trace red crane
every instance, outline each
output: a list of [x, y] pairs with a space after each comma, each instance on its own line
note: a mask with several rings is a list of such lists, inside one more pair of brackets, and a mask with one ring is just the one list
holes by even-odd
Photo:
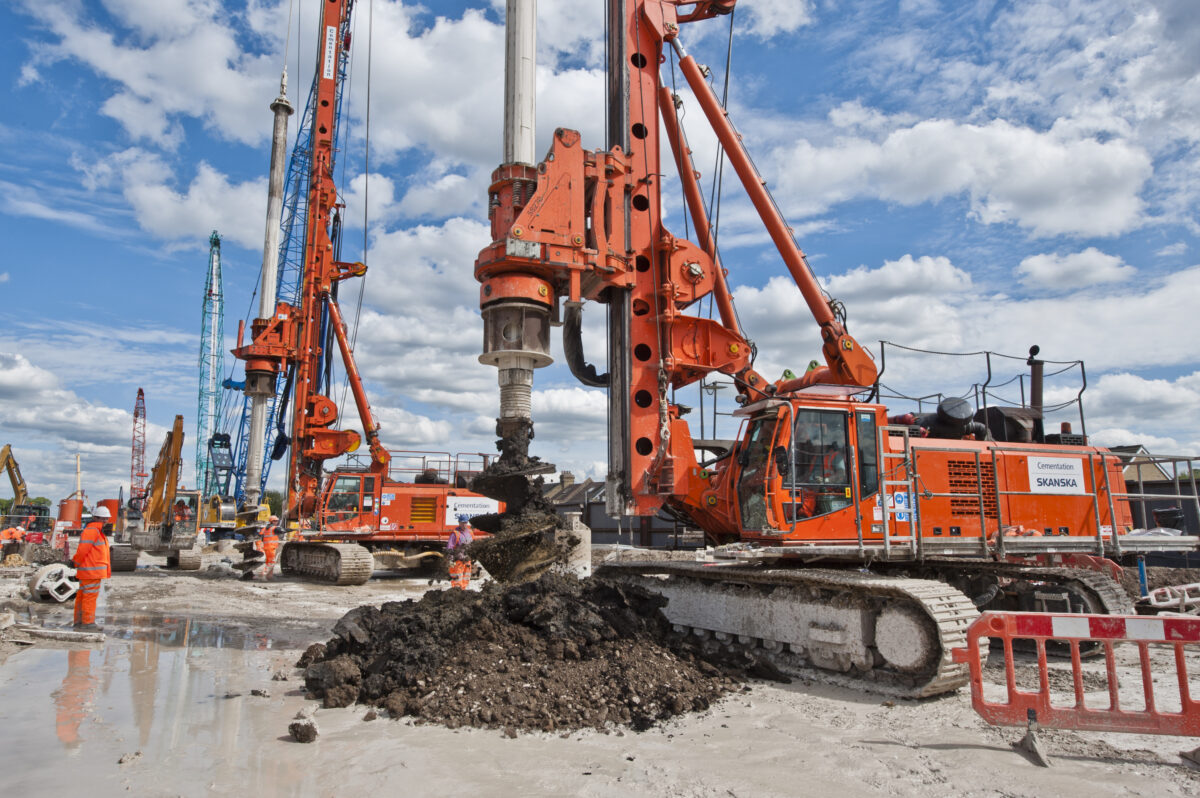
[[131, 456], [130, 505], [140, 509], [145, 496], [144, 480], [148, 475], [145, 470], [146, 409], [143, 389], [139, 387], [136, 398], [133, 419], [133, 426]]

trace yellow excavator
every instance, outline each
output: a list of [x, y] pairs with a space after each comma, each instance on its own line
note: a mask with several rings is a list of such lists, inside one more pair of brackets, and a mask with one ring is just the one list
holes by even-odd
[[[25, 527], [27, 532], [49, 534], [53, 525], [49, 515], [49, 507], [30, 502], [27, 487], [10, 444], [5, 444], [0, 450], [0, 468], [8, 474], [14, 496], [7, 513], [0, 517], [0, 529], [19, 524]], [[33, 521], [29, 522], [31, 516]]]
[[167, 566], [187, 570], [199, 570], [201, 563], [201, 552], [196, 548], [200, 491], [182, 489], [179, 485], [184, 437], [182, 415], [177, 415], [172, 428], [167, 434], [152, 472], [142, 512], [127, 512], [125, 537], [129, 541], [112, 546], [112, 567], [114, 571], [135, 570], [138, 554], [142, 551], [167, 558]]

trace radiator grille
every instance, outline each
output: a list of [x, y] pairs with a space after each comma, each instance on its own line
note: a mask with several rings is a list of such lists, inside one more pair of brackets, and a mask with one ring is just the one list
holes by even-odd
[[982, 511], [987, 519], [998, 519], [999, 515], [996, 499], [996, 484], [993, 464], [989, 462], [980, 462], [977, 470], [975, 460], [947, 460], [949, 492], [957, 494], [969, 494], [959, 498], [950, 498], [951, 515], [979, 517], [980, 507], [978, 493], [982, 489], [984, 506]]
[[437, 497], [413, 497], [411, 505], [411, 511], [410, 522], [414, 524], [426, 523], [429, 524], [435, 523], [436, 519]]

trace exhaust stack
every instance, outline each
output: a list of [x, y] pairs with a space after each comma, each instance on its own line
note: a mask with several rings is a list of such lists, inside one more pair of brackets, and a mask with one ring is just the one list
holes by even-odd
[[[276, 313], [279, 242], [285, 175], [285, 157], [287, 152], [288, 118], [294, 111], [286, 96], [286, 66], [281, 74], [280, 93], [270, 106], [274, 116], [268, 192], [268, 200], [260, 293], [259, 319], [271, 319]], [[268, 401], [275, 393], [278, 365], [260, 361], [247, 361], [245, 393], [251, 400], [251, 417], [248, 441], [246, 475], [246, 502], [248, 506], [256, 506], [260, 500]], [[271, 368], [253, 368], [257, 366], [275, 366]]]

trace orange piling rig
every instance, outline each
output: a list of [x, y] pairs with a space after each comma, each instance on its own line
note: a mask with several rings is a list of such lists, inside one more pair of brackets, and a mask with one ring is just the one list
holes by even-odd
[[[327, 318], [341, 344], [345, 337], [344, 325], [332, 289], [336, 282], [366, 274], [365, 264], [336, 261], [329, 230], [339, 202], [333, 169], [339, 51], [350, 49], [350, 19], [354, 0], [333, 0], [323, 5], [310, 172], [305, 257], [299, 307], [280, 301], [272, 318], [257, 318], [252, 325], [250, 342], [243, 345], [243, 330], [240, 325], [236, 356], [246, 361], [247, 380], [274, 383], [278, 374], [294, 368], [291, 402], [292, 435], [287, 492], [287, 511], [292, 520], [313, 517], [321, 489], [322, 462], [357, 450], [362, 440], [357, 431], [337, 429], [338, 415], [336, 403], [317, 389], [325, 356], [321, 322]], [[371, 454], [370, 472], [385, 475], [390, 456], [379, 441], [378, 429], [349, 347], [343, 344], [341, 352]]]
[[[759, 642], [771, 651], [903, 696], [933, 695], [967, 683], [967, 670], [949, 656], [978, 609], [1122, 613], [1129, 601], [1106, 568], [1048, 567], [1049, 558], [1060, 555], [1118, 556], [1143, 551], [1194, 550], [1198, 537], [1133, 535], [1132, 503], [1145, 499], [1125, 485], [1121, 458], [1079, 436], [1031, 434], [994, 440], [989, 415], [980, 420], [962, 400], [945, 400], [934, 424], [889, 418], [886, 406], [863, 399], [879, 379], [874, 358], [848, 332], [842, 305], [824, 292], [700, 67], [679, 41], [682, 25], [729, 14], [737, 0], [608, 0], [609, 149], [585, 151], [576, 131], [558, 128], [544, 160], [535, 167], [505, 162], [494, 172], [488, 196], [493, 240], [475, 260], [484, 328], [482, 361], [500, 367], [502, 437], [511, 370], [531, 388], [533, 370], [547, 364], [551, 323], [562, 320], [565, 359], [578, 380], [608, 390], [607, 512], [612, 516], [670, 514], [704, 531], [711, 544], [737, 544], [721, 552], [727, 567], [700, 569], [682, 563], [608, 567], [669, 597], [667, 616], [678, 625]], [[673, 97], [660, 77], [666, 46], [670, 48], [816, 324], [825, 365], [771, 382], [754, 370], [755, 347], [738, 324]], [[742, 430], [730, 450], [702, 464], [682, 409], [670, 393], [715, 372], [730, 376], [736, 386]], [[699, 244], [675, 236], [662, 224], [660, 130], [665, 132]], [[608, 307], [607, 375], [584, 363], [580, 315], [587, 300]], [[715, 321], [686, 312], [711, 294], [720, 314]], [[720, 600], [721, 612], [690, 611]], [[815, 562], [826, 570], [786, 567]], [[1190, 458], [1167, 458], [1190, 468]]]
[[[387, 567], [430, 565], [438, 561], [453, 525], [453, 513], [482, 514], [500, 509], [497, 504], [465, 489], [460, 483], [487, 466], [487, 456], [386, 451], [352, 351], [334, 287], [341, 281], [365, 275], [365, 264], [337, 260], [331, 232], [341, 203], [333, 174], [337, 100], [341, 58], [350, 49], [353, 0], [327, 0], [321, 7], [303, 278], [298, 305], [278, 301], [271, 317], [254, 319], [248, 343], [240, 325], [235, 355], [245, 361], [247, 394], [272, 395], [279, 375], [288, 374], [291, 434], [284, 519], [294, 539], [284, 545], [279, 559], [283, 572], [341, 584], [365, 583], [375, 567], [372, 549], [385, 549]], [[338, 408], [322, 381], [328, 358], [326, 331], [332, 331], [364, 432], [338, 428]], [[358, 450], [365, 436], [369, 456], [366, 464], [343, 465], [326, 475], [323, 463]], [[415, 476], [431, 472], [437, 476], [423, 483]]]

